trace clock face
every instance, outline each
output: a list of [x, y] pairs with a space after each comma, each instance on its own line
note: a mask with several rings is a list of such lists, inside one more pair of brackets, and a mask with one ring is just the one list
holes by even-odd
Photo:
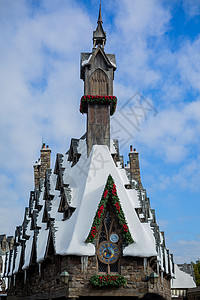
[[105, 241], [100, 244], [100, 245], [97, 253], [100, 261], [104, 263], [114, 263], [118, 260], [120, 253], [119, 249], [116, 245], [106, 241]]
[[116, 233], [112, 233], [110, 236], [110, 241], [113, 243], [117, 243], [119, 239], [119, 237]]

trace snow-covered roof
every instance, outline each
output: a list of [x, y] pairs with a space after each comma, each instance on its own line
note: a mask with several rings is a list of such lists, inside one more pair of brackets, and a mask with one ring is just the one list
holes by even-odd
[[[74, 162], [70, 160], [70, 155], [69, 150], [65, 155], [58, 154], [56, 165], [54, 172], [50, 169], [46, 174], [46, 178], [39, 190], [31, 194], [30, 207], [25, 209], [25, 218], [21, 227], [18, 227], [17, 234], [15, 238], [17, 245], [14, 250], [12, 258], [7, 260], [14, 266], [7, 268], [10, 276], [17, 273], [19, 270], [22, 251], [21, 240], [24, 244], [22, 268], [25, 271], [30, 266], [34, 251], [37, 263], [41, 263], [45, 258], [47, 254], [50, 241], [53, 241], [55, 254], [62, 255], [68, 255], [91, 256], [95, 255], [95, 247], [93, 243], [85, 243], [89, 233], [109, 175], [111, 176], [115, 183], [118, 197], [132, 238], [134, 242], [131, 244], [127, 244], [123, 251], [123, 256], [148, 257], [156, 257], [161, 271], [165, 272], [173, 276], [173, 261], [165, 247], [164, 236], [160, 233], [159, 228], [155, 222], [155, 213], [151, 210], [145, 190], [139, 190], [136, 184], [130, 188], [130, 179], [127, 172], [119, 161], [114, 160], [114, 156], [119, 154], [116, 150], [115, 142], [111, 141], [110, 151], [106, 145], [94, 145], [88, 158], [86, 140], [82, 138], [76, 142], [76, 155], [78, 154], [78, 161]], [[64, 217], [63, 210], [66, 206], [72, 210], [70, 217]]]
[[[117, 188], [118, 195], [130, 229], [131, 234], [134, 240], [134, 244], [130, 245], [123, 250], [124, 255], [147, 257], [156, 256], [155, 242], [153, 234], [149, 223], [141, 223], [135, 210], [135, 203], [137, 203], [137, 194], [132, 192], [132, 200], [130, 200], [130, 192], [126, 190], [124, 185], [127, 184], [127, 178], [120, 175], [122, 170], [117, 168], [109, 150], [107, 146], [103, 145], [94, 145], [86, 163], [86, 157], [82, 156], [77, 164], [72, 169], [69, 165], [64, 174], [64, 182], [68, 183], [70, 178], [73, 179], [74, 183], [77, 187], [77, 191], [75, 195], [76, 209], [69, 220], [55, 222], [56, 234], [55, 232], [56, 250], [57, 254], [65, 255], [69, 254], [82, 255], [95, 255], [95, 246], [92, 244], [86, 244], [85, 241], [88, 235], [105, 186], [109, 173], [113, 178]], [[82, 171], [82, 167], [84, 164], [84, 174]], [[63, 239], [64, 234], [67, 238]]]
[[175, 264], [174, 263], [175, 269], [175, 279], [174, 277], [171, 281], [171, 288], [176, 289], [183, 289], [192, 288], [196, 287], [196, 285], [194, 281], [192, 276], [183, 271], [181, 271], [179, 267]]

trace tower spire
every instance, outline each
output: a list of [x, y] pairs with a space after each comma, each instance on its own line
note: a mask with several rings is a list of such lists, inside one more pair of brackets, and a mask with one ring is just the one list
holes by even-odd
[[87, 113], [87, 131], [86, 135], [87, 139], [87, 154], [89, 155], [94, 145], [106, 145], [110, 150], [110, 117], [115, 111], [117, 100], [115, 96], [113, 96], [113, 88], [114, 72], [116, 68], [115, 54], [106, 54], [104, 51], [104, 47], [106, 39], [106, 33], [103, 29], [102, 22], [101, 5], [100, 3], [96, 29], [93, 33], [93, 46], [92, 53], [81, 53], [81, 78], [84, 82], [84, 96], [81, 97], [80, 113]]
[[99, 11], [99, 15], [97, 23], [101, 23], [102, 24], [103, 23], [102, 19], [101, 10], [101, 2], [100, 4]]
[[97, 46], [101, 44], [103, 49], [106, 42], [106, 33], [103, 29], [102, 22], [103, 24], [102, 17], [101, 9], [101, 5], [100, 3], [99, 12], [98, 19], [97, 24], [98, 24], [96, 29], [97, 30], [93, 31], [93, 49]]

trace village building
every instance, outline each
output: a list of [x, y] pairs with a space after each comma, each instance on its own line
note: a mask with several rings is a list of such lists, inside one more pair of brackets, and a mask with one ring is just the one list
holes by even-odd
[[[178, 265], [174, 264], [175, 272], [175, 278], [172, 278], [171, 282], [172, 300], [186, 300], [190, 298], [188, 296], [188, 294], [190, 290], [190, 294], [196, 286], [194, 279], [194, 273], [193, 269], [192, 264], [184, 264]], [[193, 297], [189, 299], [194, 299]]]
[[14, 238], [15, 237], [11, 236], [6, 237], [6, 234], [2, 234], [1, 236], [0, 234], [0, 299], [5, 299], [7, 295], [6, 292], [6, 291], [8, 287], [8, 283], [7, 278], [4, 278], [5, 269], [6, 253], [13, 249], [14, 242]]
[[164, 233], [160, 231], [156, 221], [155, 212], [151, 207], [149, 199], [141, 181], [139, 161], [139, 154], [131, 145], [129, 155], [129, 166], [125, 168], [123, 158], [120, 154], [118, 140], [112, 140], [110, 136], [110, 117], [114, 114], [118, 100], [113, 94], [113, 86], [114, 74], [117, 68], [114, 54], [105, 53], [106, 35], [102, 25], [101, 6], [100, 7], [97, 27], [93, 34], [93, 47], [91, 52], [81, 53], [81, 65], [80, 76], [84, 83], [84, 94], [81, 99], [80, 112], [87, 114], [87, 130], [85, 135], [78, 139], [72, 138], [69, 150], [63, 154], [57, 154], [55, 166], [51, 170], [50, 165], [51, 150], [43, 143], [39, 159], [34, 166], [35, 189], [30, 192], [29, 205], [25, 208], [24, 219], [21, 226], [16, 227], [14, 243], [14, 247], [7, 254], [5, 270], [5, 275], [9, 280], [8, 299], [61, 299], [91, 297], [141, 297], [148, 292], [157, 292], [169, 300], [171, 296], [170, 282], [174, 275], [174, 269], [173, 256], [166, 247]]

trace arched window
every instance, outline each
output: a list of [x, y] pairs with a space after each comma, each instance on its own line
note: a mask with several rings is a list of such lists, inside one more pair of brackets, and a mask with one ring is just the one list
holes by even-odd
[[91, 74], [90, 81], [90, 94], [93, 95], [108, 95], [108, 78], [106, 74], [103, 70], [99, 69], [97, 69]]
[[115, 273], [120, 273], [120, 261], [122, 242], [120, 235], [119, 225], [113, 210], [112, 205], [108, 204], [101, 224], [98, 238], [97, 243], [97, 263], [98, 273], [110, 274]]

